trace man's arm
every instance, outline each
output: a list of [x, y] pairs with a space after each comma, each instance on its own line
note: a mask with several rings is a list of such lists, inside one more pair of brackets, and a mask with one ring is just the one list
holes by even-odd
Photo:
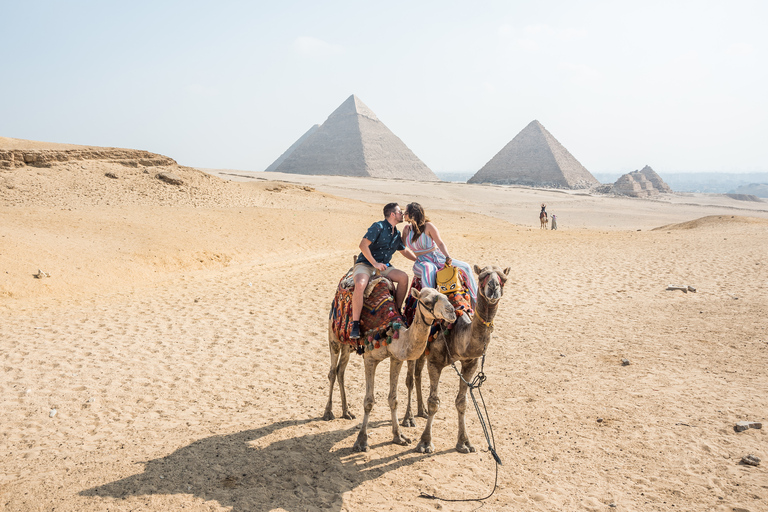
[[412, 261], [416, 261], [418, 257], [414, 254], [410, 248], [405, 249], [397, 251], [403, 256], [408, 259]]
[[370, 250], [370, 246], [372, 242], [366, 238], [363, 238], [360, 243], [359, 246], [360, 249], [365, 258], [370, 262], [373, 267], [380, 271], [386, 270], [386, 265], [382, 263], [378, 263], [374, 258]]

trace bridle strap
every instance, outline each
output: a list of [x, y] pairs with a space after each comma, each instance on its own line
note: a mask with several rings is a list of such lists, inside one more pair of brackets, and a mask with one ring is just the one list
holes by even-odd
[[492, 327], [495, 325], [494, 324], [493, 320], [489, 321], [485, 321], [480, 314], [476, 309], [475, 314], [482, 324], [486, 326], [487, 327]]
[[[424, 323], [430, 326], [433, 324], [436, 319], [435, 315], [434, 314], [434, 307], [430, 310], [427, 306], [422, 303], [421, 300], [417, 300], [417, 308], [418, 311], [421, 316]], [[431, 322], [427, 322], [426, 318], [422, 311], [418, 307], [419, 306], [423, 307], [431, 314], [432, 318]]]

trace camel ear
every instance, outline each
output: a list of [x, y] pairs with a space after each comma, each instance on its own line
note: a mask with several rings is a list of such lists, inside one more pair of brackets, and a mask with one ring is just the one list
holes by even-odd
[[411, 288], [410, 290], [410, 294], [414, 299], [418, 300], [420, 296], [420, 291], [415, 288]]
[[508, 267], [503, 270], [504, 274], [508, 276], [511, 269], [511, 267]]
[[481, 273], [482, 269], [475, 264], [474, 267], [474, 272], [479, 276]]

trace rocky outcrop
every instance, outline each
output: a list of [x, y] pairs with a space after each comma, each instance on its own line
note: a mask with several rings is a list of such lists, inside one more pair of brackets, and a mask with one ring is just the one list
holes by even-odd
[[736, 194], [742, 194], [751, 195], [764, 198], [768, 198], [768, 183], [751, 183], [751, 184], [739, 186], [734, 192]]
[[742, 194], [728, 193], [724, 196], [737, 200], [743, 201], [760, 202], [764, 202], [759, 197], [754, 195], [748, 194]]
[[55, 164], [64, 162], [90, 160], [100, 160], [132, 167], [144, 166], [149, 167], [176, 165], [175, 161], [171, 158], [141, 150], [137, 150], [110, 148], [102, 148], [94, 149], [87, 148], [83, 149], [46, 149], [24, 150], [17, 149], [9, 150], [0, 150], [0, 169], [12, 169], [26, 166], [41, 167], [50, 167]]

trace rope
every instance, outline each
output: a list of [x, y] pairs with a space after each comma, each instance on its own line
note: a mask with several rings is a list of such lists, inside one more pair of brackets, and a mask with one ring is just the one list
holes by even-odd
[[[423, 492], [418, 496], [426, 499], [436, 499], [449, 502], [482, 501], [491, 497], [497, 488], [498, 476], [498, 466], [503, 464], [495, 449], [495, 439], [493, 435], [492, 427], [485, 402], [480, 389], [487, 378], [484, 373], [484, 365], [487, 348], [487, 344], [485, 345], [481, 362], [481, 369], [470, 384], [466, 380], [456, 367], [455, 362], [450, 364], [459, 377], [468, 387], [471, 398], [476, 411], [488, 445], [488, 449], [495, 461], [495, 477], [493, 489], [487, 496], [481, 498], [461, 499], [448, 499], [429, 494]], [[481, 411], [477, 400], [474, 394], [476, 388], [483, 407], [484, 415]], [[445, 335], [443, 333], [443, 340], [450, 359], [452, 359]]]

